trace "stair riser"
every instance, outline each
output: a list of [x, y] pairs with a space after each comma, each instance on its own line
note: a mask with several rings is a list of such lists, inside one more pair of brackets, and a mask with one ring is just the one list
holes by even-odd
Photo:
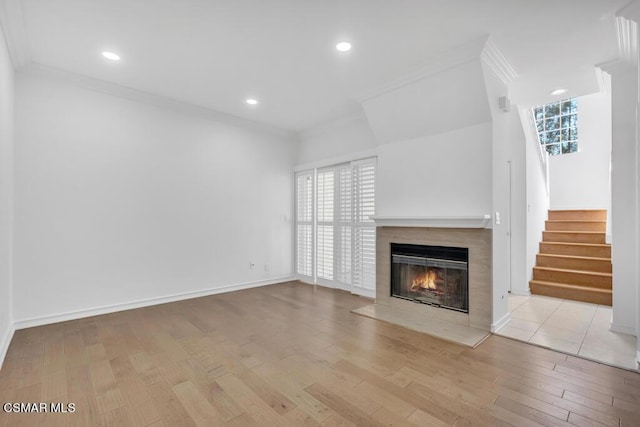
[[549, 220], [606, 220], [607, 213], [606, 210], [591, 210], [559, 211], [549, 210], [548, 214]]
[[612, 265], [610, 260], [596, 260], [581, 258], [562, 258], [543, 255], [545, 254], [537, 254], [537, 266], [586, 271], [612, 273]]
[[611, 246], [580, 246], [565, 244], [554, 244], [542, 242], [540, 244], [540, 253], [545, 254], [569, 255], [606, 258], [611, 258]]
[[579, 221], [563, 222], [546, 221], [546, 231], [589, 231], [606, 232], [606, 222], [583, 222]]
[[542, 284], [530, 283], [530, 289], [532, 294], [540, 295], [585, 302], [596, 304], [612, 306], [612, 294], [606, 294], [591, 292], [587, 290], [579, 290], [560, 288]]
[[553, 232], [543, 231], [543, 242], [556, 242], [579, 243], [587, 243], [602, 244], [606, 243], [605, 233], [588, 234], [584, 234], [568, 232]]
[[587, 272], [575, 272], [553, 271], [544, 270], [534, 266], [533, 279], [537, 280], [585, 286], [603, 289], [611, 289], [612, 285], [612, 281], [611, 276], [603, 276], [591, 274]]

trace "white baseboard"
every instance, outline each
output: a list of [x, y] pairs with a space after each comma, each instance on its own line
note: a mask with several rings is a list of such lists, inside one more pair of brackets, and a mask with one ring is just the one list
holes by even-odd
[[613, 332], [636, 336], [636, 329], [632, 326], [622, 325], [611, 322], [610, 325], [610, 330]]
[[491, 324], [491, 326], [490, 330], [493, 334], [495, 332], [508, 323], [511, 319], [511, 314], [507, 312], [504, 316], [495, 322]]
[[13, 326], [16, 330], [66, 321], [127, 310], [172, 302], [207, 296], [223, 293], [275, 284], [295, 280], [291, 275], [286, 277], [276, 278], [264, 281], [252, 282], [224, 286], [222, 287], [152, 298], [131, 302], [98, 307], [70, 312], [33, 318], [29, 319], [16, 320]]
[[511, 289], [510, 292], [512, 295], [525, 296], [529, 296], [531, 295], [530, 288], [527, 288], [523, 289]]
[[640, 350], [638, 350], [637, 353], [636, 359], [636, 363], [640, 365]]
[[13, 337], [15, 330], [14, 324], [9, 324], [8, 330], [7, 332], [0, 342], [0, 370], [1, 370], [7, 353], [8, 349]]

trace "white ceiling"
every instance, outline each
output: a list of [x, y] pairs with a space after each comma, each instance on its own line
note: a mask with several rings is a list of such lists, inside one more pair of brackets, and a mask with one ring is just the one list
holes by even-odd
[[[628, 0], [206, 0], [0, 0], [5, 3], [5, 11], [15, 11], [2, 22], [12, 21], [10, 40], [25, 40], [12, 46], [33, 62], [215, 110], [291, 131], [300, 132], [360, 111], [357, 97], [428, 62], [430, 57], [488, 34], [512, 64], [520, 77], [530, 85], [540, 75], [539, 90], [549, 91], [560, 85], [571, 85], [578, 73], [592, 73], [594, 64], [613, 58], [617, 53], [614, 13]], [[110, 63], [99, 54], [104, 50], [116, 51], [123, 59], [117, 63]], [[350, 40], [353, 50], [345, 54], [336, 51], [334, 46], [338, 40]], [[260, 106], [250, 108], [243, 101], [250, 96], [260, 99]]]

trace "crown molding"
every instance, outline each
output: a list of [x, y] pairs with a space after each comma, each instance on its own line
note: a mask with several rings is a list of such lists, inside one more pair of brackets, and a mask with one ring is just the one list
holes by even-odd
[[480, 58], [481, 53], [487, 41], [489, 36], [484, 36], [470, 42], [431, 58], [420, 66], [398, 77], [390, 82], [371, 89], [354, 98], [361, 103], [396, 90], [425, 78], [464, 64]]
[[513, 66], [497, 47], [490, 37], [488, 38], [481, 53], [481, 59], [493, 72], [497, 77], [501, 79], [503, 83], [508, 84], [517, 78], [518, 74]]
[[598, 85], [600, 92], [611, 94], [611, 79], [606, 75], [610, 73], [605, 69], [607, 65], [603, 65], [604, 68], [597, 66], [595, 68], [596, 77]]
[[0, 26], [4, 35], [14, 69], [17, 70], [27, 65], [31, 62], [23, 10], [23, 3], [19, 0], [0, 0]]
[[616, 29], [618, 44], [618, 50], [619, 58], [624, 61], [635, 66], [638, 66], [638, 56], [639, 52], [638, 45], [638, 25], [636, 21], [627, 18], [620, 15], [616, 17]]
[[616, 12], [616, 16], [620, 16], [636, 22], [636, 23], [640, 22], [640, 0], [634, 0], [629, 3], [620, 9]]
[[458, 47], [431, 58], [420, 66], [395, 79], [388, 83], [374, 88], [354, 98], [361, 103], [398, 89], [423, 79], [470, 62], [474, 60], [480, 60], [484, 63], [506, 84], [517, 78], [518, 74], [513, 66], [502, 53], [491, 39], [488, 34]]
[[619, 73], [635, 71], [635, 67], [631, 63], [620, 58], [617, 58], [612, 60], [595, 65], [596, 70], [600, 70], [612, 75]]
[[204, 107], [176, 100], [171, 98], [142, 91], [117, 84], [74, 73], [32, 62], [30, 65], [21, 69], [18, 75], [48, 79], [80, 87], [86, 89], [170, 110], [189, 116], [197, 117], [234, 126], [241, 127], [294, 142], [298, 142], [297, 133], [243, 118]]

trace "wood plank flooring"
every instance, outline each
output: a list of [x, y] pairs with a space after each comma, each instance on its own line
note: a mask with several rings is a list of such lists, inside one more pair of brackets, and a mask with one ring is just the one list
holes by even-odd
[[504, 425], [525, 426], [548, 425], [611, 426], [640, 425], [640, 373], [621, 370], [493, 335], [475, 350], [349, 312], [372, 301], [342, 292], [294, 282], [190, 300], [17, 331], [0, 374], [0, 402], [36, 402], [75, 403], [74, 413], [0, 413], [0, 426], [279, 426], [499, 426]]

